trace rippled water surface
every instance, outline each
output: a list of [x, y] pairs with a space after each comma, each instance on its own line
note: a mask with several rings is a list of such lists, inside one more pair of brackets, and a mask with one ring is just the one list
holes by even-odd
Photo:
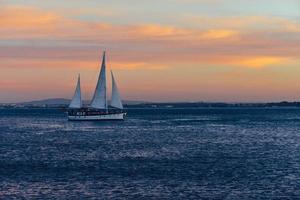
[[296, 199], [300, 197], [300, 110], [296, 109], [129, 109], [127, 119], [123, 122], [68, 122], [63, 111], [52, 109], [1, 109], [0, 114], [0, 199]]

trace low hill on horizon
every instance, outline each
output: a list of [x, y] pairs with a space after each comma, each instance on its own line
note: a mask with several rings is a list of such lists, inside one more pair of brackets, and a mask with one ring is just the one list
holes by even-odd
[[[284, 101], [280, 102], [260, 103], [237, 103], [215, 102], [168, 102], [170, 103], [164, 102], [153, 102], [124, 100], [123, 103], [127, 108], [224, 108], [229, 107], [227, 108], [234, 107], [244, 108], [263, 107], [270, 107], [268, 108], [277, 107], [293, 107], [300, 108], [300, 102], [290, 102]], [[54, 108], [59, 107], [67, 107], [71, 100], [63, 98], [51, 98], [47, 99], [16, 103], [11, 105], [17, 105], [17, 107], [50, 107]], [[90, 101], [85, 100], [83, 105], [89, 105]]]

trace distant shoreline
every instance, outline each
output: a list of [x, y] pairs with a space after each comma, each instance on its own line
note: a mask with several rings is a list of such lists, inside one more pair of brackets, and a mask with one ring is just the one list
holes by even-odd
[[[126, 104], [125, 102], [125, 108], [153, 108], [151, 109], [160, 108], [300, 108], [300, 102], [291, 102], [259, 103], [221, 103], [223, 102], [217, 103], [209, 103], [205, 102], [191, 103], [144, 103], [136, 101], [134, 102], [136, 103]], [[8, 104], [0, 104], [0, 108], [58, 108], [65, 109], [68, 107], [68, 103], [66, 102], [55, 104], [55, 102], [53, 102], [48, 104], [46, 103], [37, 103], [39, 104], [31, 103]]]

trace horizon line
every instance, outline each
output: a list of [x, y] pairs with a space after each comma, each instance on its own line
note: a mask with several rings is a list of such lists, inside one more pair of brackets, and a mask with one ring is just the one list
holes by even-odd
[[[292, 103], [296, 103], [300, 102], [300, 100], [288, 100], [268, 101], [221, 101], [223, 100], [217, 101], [207, 101], [199, 100], [187, 101], [183, 100], [173, 101], [154, 101], [138, 100], [126, 99], [128, 100], [123, 100], [123, 102], [130, 102], [130, 101], [134, 102], [138, 102], [148, 104], [160, 104], [169, 103], [173, 104], [180, 103], [191, 103], [189, 104], [196, 103], [217, 103], [236, 104], [254, 104], [273, 103], [285, 103], [283, 102]], [[64, 100], [71, 101], [71, 99], [67, 98], [43, 98], [45, 99], [27, 100], [20, 102], [9, 102], [1, 103], [0, 101], [0, 104], [23, 104], [27, 103], [43, 101], [52, 100]], [[82, 101], [86, 101], [85, 102], [91, 101], [92, 100], [86, 99]]]

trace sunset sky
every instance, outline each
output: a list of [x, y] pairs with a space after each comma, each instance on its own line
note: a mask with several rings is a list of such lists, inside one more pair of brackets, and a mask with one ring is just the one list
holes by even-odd
[[71, 98], [75, 88], [77, 73], [81, 74], [82, 87], [84, 99], [90, 99], [96, 84], [102, 51], [107, 50], [107, 70], [113, 69], [123, 98], [128, 100], [165, 101], [212, 101], [239, 102], [300, 101], [300, 0], [144, 0], [28, 0], [0, 0], [0, 103], [33, 100], [48, 98]]

